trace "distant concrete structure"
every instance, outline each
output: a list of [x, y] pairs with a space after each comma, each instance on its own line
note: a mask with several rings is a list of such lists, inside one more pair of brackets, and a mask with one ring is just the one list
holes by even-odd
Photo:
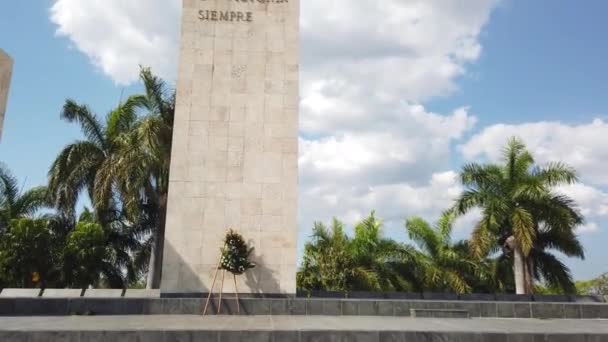
[[8, 95], [13, 65], [13, 60], [0, 48], [0, 141], [2, 137], [4, 119], [8, 97]]

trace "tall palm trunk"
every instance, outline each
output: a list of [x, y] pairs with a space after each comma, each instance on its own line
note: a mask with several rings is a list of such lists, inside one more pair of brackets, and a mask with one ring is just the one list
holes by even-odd
[[166, 222], [167, 198], [167, 194], [161, 194], [159, 197], [158, 211], [159, 209], [158, 225], [157, 230], [154, 235], [149, 264], [146, 288], [149, 289], [159, 289], [162, 276], [162, 265], [164, 249], [165, 226]]
[[522, 251], [514, 236], [510, 236], [506, 241], [505, 245], [513, 252], [513, 268], [516, 291], [516, 294], [526, 294], [527, 290], [526, 281], [526, 270], [525, 259]]

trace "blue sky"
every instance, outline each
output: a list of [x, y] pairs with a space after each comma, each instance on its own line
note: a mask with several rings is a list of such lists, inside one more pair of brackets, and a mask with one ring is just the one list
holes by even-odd
[[[458, 7], [458, 1], [390, 1], [391, 11], [370, 5], [372, 1], [358, 3], [336, 0], [345, 7], [327, 5], [323, 0], [311, 0], [302, 6], [302, 110], [300, 223], [302, 240], [307, 236], [312, 220], [325, 220], [335, 215], [350, 223], [374, 208], [387, 221], [387, 234], [403, 239], [402, 219], [415, 214], [433, 220], [460, 189], [454, 177], [463, 162], [493, 160], [507, 137], [515, 134], [523, 137], [542, 162], [558, 159], [571, 163], [580, 170], [582, 185], [563, 190], [578, 200], [589, 221], [580, 234], [589, 255], [585, 262], [568, 260], [577, 278], [588, 278], [608, 271], [608, 253], [604, 247], [608, 240], [608, 154], [603, 151], [608, 143], [608, 46], [606, 42], [608, 3], [601, 0], [574, 1], [474, 0]], [[150, 65], [169, 81], [175, 78], [178, 0], [118, 0], [81, 2], [76, 0], [33, 0], [29, 1], [6, 1], [0, 5], [0, 47], [16, 59], [0, 157], [28, 187], [45, 183], [47, 169], [62, 146], [80, 137], [78, 130], [58, 119], [62, 104], [67, 97], [89, 104], [101, 116], [119, 101], [122, 92], [130, 94], [139, 88], [131, 82], [139, 64]], [[466, 238], [475, 215], [460, 221], [455, 235]], [[394, 14], [411, 21], [401, 23], [389, 20]], [[139, 11], [125, 5], [143, 4]], [[336, 8], [349, 9], [336, 14]]]

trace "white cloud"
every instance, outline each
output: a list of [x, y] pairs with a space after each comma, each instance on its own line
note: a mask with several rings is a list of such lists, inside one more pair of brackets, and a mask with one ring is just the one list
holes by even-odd
[[50, 19], [57, 27], [57, 34], [68, 38], [78, 50], [88, 56], [93, 64], [117, 83], [125, 85], [137, 80], [140, 65], [150, 66], [158, 75], [172, 80], [176, 72], [176, 58], [178, 50], [177, 41], [181, 0], [55, 0], [50, 10]]
[[[467, 108], [456, 109], [451, 113], [432, 113], [420, 104], [433, 97], [448, 95], [456, 89], [456, 80], [466, 74], [467, 66], [478, 59], [482, 50], [478, 37], [499, 0], [469, 0], [465, 2], [438, 0], [385, 0], [381, 6], [370, 0], [301, 0], [302, 55], [301, 90], [301, 223], [307, 227], [314, 220], [337, 216], [352, 220], [374, 209], [390, 221], [401, 220], [409, 215], [421, 215], [434, 220], [459, 191], [454, 172], [448, 172], [451, 146], [473, 128], [476, 120]], [[163, 77], [175, 78], [180, 0], [55, 0], [51, 10], [51, 21], [57, 25], [57, 34], [66, 37], [104, 73], [118, 83], [129, 83], [136, 79], [139, 64], [149, 65]]]
[[580, 183], [577, 184], [561, 187], [558, 191], [568, 196], [576, 201], [582, 214], [586, 217], [587, 222], [582, 226], [578, 228], [578, 232], [582, 234], [595, 232], [601, 229], [599, 222], [605, 222], [608, 217], [608, 193], [597, 188]]
[[521, 137], [540, 164], [555, 161], [562, 161], [576, 168], [584, 183], [561, 187], [558, 191], [567, 195], [575, 200], [588, 223], [578, 228], [579, 234], [595, 232], [601, 229], [601, 222], [605, 222], [608, 217], [608, 193], [605, 189], [608, 184], [608, 174], [604, 170], [608, 169], [608, 152], [604, 146], [608, 146], [608, 123], [598, 118], [588, 123], [576, 124], [567, 124], [560, 122], [546, 122], [526, 123], [517, 125], [497, 124], [486, 128], [469, 139], [466, 143], [461, 146], [461, 151], [466, 159], [488, 159], [492, 161], [498, 161], [502, 155], [502, 149], [509, 138], [515, 136]]
[[471, 138], [462, 148], [463, 155], [468, 159], [474, 159], [480, 157], [485, 157], [491, 160], [498, 160], [501, 156], [501, 150], [510, 136], [520, 136], [526, 143], [528, 148], [532, 151], [538, 162], [543, 163], [551, 161], [563, 161], [576, 168], [583, 180], [595, 185], [608, 185], [608, 155], [608, 123], [600, 119], [596, 119], [588, 123], [580, 124], [568, 124], [560, 122], [544, 122], [528, 123], [516, 125], [498, 124], [486, 128]]

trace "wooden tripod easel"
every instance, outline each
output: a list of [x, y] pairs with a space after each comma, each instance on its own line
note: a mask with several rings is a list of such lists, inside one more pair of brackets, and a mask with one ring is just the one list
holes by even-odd
[[[203, 316], [205, 316], [207, 312], [208, 308], [213, 292], [217, 278], [219, 272], [221, 268], [221, 255], [220, 257], [220, 261], [217, 266], [211, 288], [208, 295], [203, 311]], [[224, 285], [226, 270], [222, 270], [222, 281], [219, 294], [219, 298], [217, 314], [221, 314], [222, 301], [222, 297]], [[235, 293], [236, 297], [237, 309], [237, 314], [240, 314], [240, 306], [238, 292], [237, 283], [235, 274], [233, 274]]]

